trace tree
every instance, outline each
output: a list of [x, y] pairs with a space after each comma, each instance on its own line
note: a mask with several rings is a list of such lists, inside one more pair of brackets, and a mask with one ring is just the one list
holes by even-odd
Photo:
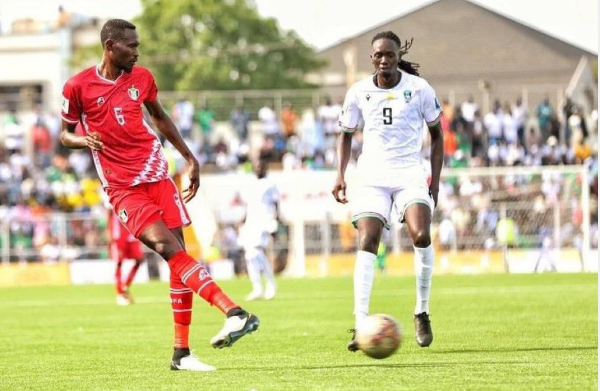
[[142, 0], [143, 13], [133, 21], [138, 27], [140, 38], [140, 63], [151, 68], [161, 89], [182, 91], [195, 90], [221, 90], [300, 88], [315, 87], [303, 81], [304, 75], [325, 65], [324, 61], [317, 57], [314, 49], [302, 41], [294, 31], [282, 31], [274, 18], [262, 18], [251, 1], [243, 0]]

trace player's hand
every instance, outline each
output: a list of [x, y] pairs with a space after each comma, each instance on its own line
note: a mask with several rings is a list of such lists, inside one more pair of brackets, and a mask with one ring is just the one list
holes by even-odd
[[431, 186], [430, 185], [429, 191], [432, 198], [434, 202], [434, 206], [437, 206], [438, 202], [438, 196], [439, 190], [437, 187]]
[[332, 193], [337, 202], [344, 204], [345, 204], [349, 201], [346, 197], [346, 190], [347, 186], [345, 181], [343, 177], [338, 177], [334, 186]]
[[189, 177], [190, 183], [188, 188], [183, 191], [184, 199], [185, 204], [195, 197], [200, 185], [200, 179], [199, 177], [200, 173], [200, 169], [198, 161], [194, 157], [187, 161], [189, 165]]
[[90, 150], [95, 151], [102, 151], [103, 149], [103, 144], [100, 140], [100, 133], [96, 132], [89, 132], [85, 137], [86, 145]]

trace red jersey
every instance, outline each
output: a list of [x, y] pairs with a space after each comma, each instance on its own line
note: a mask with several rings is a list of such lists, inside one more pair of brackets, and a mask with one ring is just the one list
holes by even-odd
[[138, 66], [133, 67], [131, 74], [124, 72], [114, 81], [103, 78], [95, 66], [85, 70], [69, 79], [63, 88], [63, 102], [61, 116], [66, 122], [73, 123], [81, 122], [86, 133], [98, 132], [104, 145], [103, 151], [91, 151], [94, 163], [104, 188], [125, 188], [144, 183], [156, 182], [168, 178], [168, 164], [157, 136], [148, 124], [143, 119], [142, 103], [156, 101], [158, 91], [152, 74], [148, 69]]

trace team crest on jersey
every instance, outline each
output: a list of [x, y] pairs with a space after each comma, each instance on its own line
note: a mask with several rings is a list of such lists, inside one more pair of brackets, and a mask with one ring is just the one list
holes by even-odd
[[135, 86], [131, 86], [128, 90], [128, 93], [131, 99], [133, 100], [137, 100], [139, 96], [139, 91]]
[[366, 100], [369, 101], [371, 97], [370, 94], [367, 94], [366, 96]]
[[97, 105], [100, 106], [105, 103], [105, 99], [103, 97], [99, 97], [97, 100]]
[[404, 93], [403, 91], [405, 102], [407, 103], [411, 100], [412, 96], [412, 92], [409, 90], [404, 90]]
[[121, 209], [118, 213], [118, 216], [123, 223], [127, 223], [128, 219], [128, 214], [126, 210], [125, 209]]

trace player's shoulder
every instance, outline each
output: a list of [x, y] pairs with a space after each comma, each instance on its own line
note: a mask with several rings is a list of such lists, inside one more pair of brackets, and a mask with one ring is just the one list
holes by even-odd
[[428, 81], [425, 79], [419, 76], [410, 74], [406, 72], [402, 72], [402, 77], [405, 78], [406, 82], [412, 85], [417, 89], [432, 88]]
[[133, 67], [132, 72], [132, 76], [137, 77], [149, 77], [153, 78], [153, 75], [151, 71], [147, 68], [140, 66], [137, 65]]
[[373, 75], [369, 75], [369, 76], [363, 78], [354, 83], [350, 88], [354, 88], [358, 90], [365, 89], [371, 89], [376, 86], [375, 85], [373, 80], [374, 76]]
[[353, 84], [351, 86], [348, 90], [348, 93], [356, 93], [373, 90], [375, 87], [375, 85], [373, 81], [373, 75], [369, 75], [369, 76], [357, 81]]
[[96, 68], [97, 67], [94, 66], [87, 68], [74, 75], [67, 80], [66, 85], [73, 86], [80, 85], [90, 81], [93, 77], [95, 77]]

